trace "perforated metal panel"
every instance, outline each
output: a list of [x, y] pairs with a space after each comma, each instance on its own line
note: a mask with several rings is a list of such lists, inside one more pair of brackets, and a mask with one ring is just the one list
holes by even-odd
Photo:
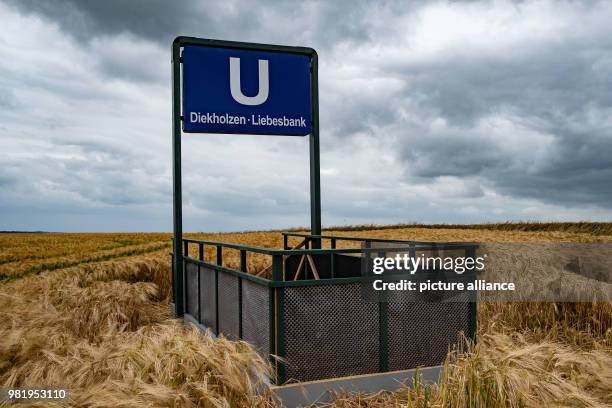
[[269, 355], [270, 345], [270, 289], [266, 286], [247, 280], [243, 280], [242, 287], [242, 297], [243, 307], [242, 322], [243, 340], [250, 342], [265, 359]]
[[454, 302], [443, 303], [407, 302], [388, 302], [389, 318], [388, 326], [389, 352], [389, 369], [393, 371], [412, 368], [419, 366], [435, 366], [443, 363], [450, 346], [458, 343], [458, 336], [461, 331], [468, 337], [470, 327], [469, 294], [465, 293], [460, 295]]
[[238, 279], [237, 277], [228, 273], [219, 271], [218, 274], [219, 280], [218, 284], [219, 306], [219, 331], [228, 338], [235, 339], [239, 339], [239, 302]]
[[[197, 319], [200, 315], [202, 324], [232, 339], [242, 338], [254, 346], [263, 357], [269, 357], [271, 346], [275, 345], [284, 363], [279, 366], [278, 381], [307, 381], [438, 365], [443, 362], [449, 348], [459, 342], [459, 333], [470, 334], [470, 323], [475, 305], [470, 304], [470, 295], [465, 293], [452, 300], [445, 296], [390, 291], [385, 304], [364, 297], [362, 283], [339, 284], [337, 280], [301, 282], [296, 286], [290, 283], [274, 288], [222, 271], [200, 266], [186, 262], [185, 271], [186, 293], [186, 312]], [[360, 276], [355, 264], [360, 258], [336, 256], [334, 264], [322, 262], [328, 257], [315, 257], [321, 276], [338, 277]], [[200, 286], [200, 298], [198, 303], [198, 274]], [[288, 259], [285, 268], [292, 265]], [[272, 302], [271, 293], [275, 294]]]
[[198, 266], [194, 264], [186, 262], [185, 265], [186, 294], [186, 312], [188, 313], [197, 319], [199, 310], [198, 297]]
[[284, 299], [286, 379], [291, 380], [305, 381], [377, 372], [379, 367], [379, 343], [378, 338], [379, 316], [377, 303], [363, 303], [359, 284], [333, 285], [285, 288]]
[[216, 315], [215, 278], [215, 271], [209, 268], [202, 266], [200, 272], [200, 291], [201, 295], [200, 299], [201, 315], [201, 323], [209, 328], [214, 332], [216, 328]]

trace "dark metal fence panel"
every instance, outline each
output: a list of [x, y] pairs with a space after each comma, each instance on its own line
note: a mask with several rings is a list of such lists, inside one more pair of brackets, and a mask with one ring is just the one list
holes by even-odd
[[[455, 302], [414, 302], [398, 301], [394, 302], [392, 298], [388, 305], [388, 343], [388, 369], [392, 371], [413, 368], [420, 366], [435, 366], [443, 363], [449, 349], [459, 342], [459, 336], [462, 331], [466, 336], [470, 336], [470, 312], [469, 295], [467, 293], [459, 295]], [[461, 301], [465, 298], [465, 302]]]
[[215, 279], [215, 272], [213, 269], [201, 266], [200, 275], [200, 297], [201, 319], [200, 323], [214, 331], [216, 328], [216, 302]]
[[218, 304], [219, 332], [228, 338], [233, 339], [238, 339], [240, 326], [239, 313], [239, 292], [238, 277], [225, 272], [219, 271], [218, 274], [219, 279], [218, 288], [219, 303]]
[[[346, 254], [362, 250], [357, 249], [338, 254], [336, 250], [286, 251], [290, 254], [283, 259], [282, 253], [273, 253], [272, 281], [247, 276], [242, 272], [214, 266], [195, 260], [185, 259], [185, 288], [186, 312], [215, 332], [231, 339], [241, 338], [253, 345], [265, 359], [274, 353], [283, 359], [277, 367], [278, 383], [294, 380], [307, 381], [442, 364], [448, 350], [460, 341], [458, 334], [473, 335], [476, 305], [470, 302], [470, 294], [458, 295], [457, 299], [440, 303], [421, 294], [397, 292], [389, 292], [388, 302], [379, 303], [363, 297], [360, 278], [361, 258]], [[300, 260], [307, 252], [314, 262], [322, 279], [293, 281]], [[246, 271], [246, 249], [242, 248], [240, 270]], [[221, 263], [221, 247], [217, 247], [218, 263]], [[406, 299], [407, 295], [417, 299]]]
[[364, 303], [360, 291], [360, 284], [353, 284], [295, 287], [287, 287], [284, 291], [284, 331], [279, 336], [285, 343], [286, 380], [306, 381], [377, 372], [379, 367], [379, 345], [378, 332], [379, 324], [378, 303]]
[[186, 313], [188, 313], [192, 316], [197, 319], [199, 311], [198, 296], [198, 266], [189, 262], [185, 259], [185, 273], [186, 277], [185, 281], [186, 289]]
[[263, 358], [267, 358], [270, 350], [270, 324], [271, 320], [270, 311], [270, 301], [269, 288], [254, 282], [243, 280], [242, 285], [242, 304], [243, 308], [242, 319], [242, 323], [243, 339], [253, 345]]

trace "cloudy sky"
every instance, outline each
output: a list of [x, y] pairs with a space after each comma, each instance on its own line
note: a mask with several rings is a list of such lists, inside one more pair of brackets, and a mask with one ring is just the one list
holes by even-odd
[[[512, 220], [612, 220], [612, 2], [514, 1], [473, 2], [343, 1], [222, 1], [218, 2], [18, 0], [0, 3], [0, 230], [115, 231], [171, 230], [171, 126], [170, 43], [178, 35], [314, 47], [319, 53], [321, 132], [322, 213], [323, 225], [410, 222], [486, 222]], [[308, 138], [188, 134], [183, 137], [184, 220], [187, 231], [277, 228], [309, 225]]]

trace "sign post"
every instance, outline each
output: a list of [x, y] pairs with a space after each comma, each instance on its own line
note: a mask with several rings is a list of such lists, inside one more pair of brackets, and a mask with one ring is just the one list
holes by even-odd
[[[305, 136], [309, 134], [311, 222], [311, 235], [321, 235], [319, 124], [318, 103], [318, 62], [316, 52], [310, 48], [223, 41], [183, 37], [177, 37], [172, 44], [173, 102], [173, 296], [176, 316], [182, 316], [185, 309], [182, 234], [181, 143], [182, 132], [190, 133], [255, 134]], [[320, 240], [315, 240], [312, 248], [320, 248]]]

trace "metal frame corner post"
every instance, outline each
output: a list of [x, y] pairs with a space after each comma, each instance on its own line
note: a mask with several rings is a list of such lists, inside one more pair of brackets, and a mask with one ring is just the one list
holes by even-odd
[[[472, 291], [469, 295], [468, 305], [469, 309], [469, 325], [470, 331], [469, 335], [474, 344], [478, 343], [477, 342], [478, 309], [478, 296], [477, 291]], [[476, 251], [477, 247], [472, 247], [466, 250], [466, 257], [476, 258]]]
[[184, 296], [183, 257], [181, 242], [183, 233], [182, 228], [182, 195], [181, 172], [181, 114], [180, 87], [181, 81], [180, 40], [177, 38], [172, 44], [172, 97], [173, 145], [172, 149], [173, 155], [173, 252], [173, 299], [175, 307], [175, 313], [177, 317], [182, 317], [185, 311]]
[[[313, 51], [311, 58], [311, 99], [312, 131], [310, 135], [310, 189], [311, 211], [311, 235], [321, 235], [321, 209], [320, 176], [320, 158], [319, 135], [319, 114], [318, 91], [318, 55]], [[321, 238], [313, 240], [312, 248], [321, 248]]]
[[[273, 294], [273, 314], [274, 340], [273, 338], [274, 349], [272, 354], [277, 357], [273, 357], [273, 363], [276, 373], [276, 381], [277, 385], [281, 385], [285, 383], [286, 379], [286, 369], [284, 359], [286, 357], [285, 340], [285, 327], [284, 286], [278, 286], [271, 289]], [[283, 259], [282, 255], [274, 255], [272, 261], [272, 281], [276, 283], [284, 281]]]

